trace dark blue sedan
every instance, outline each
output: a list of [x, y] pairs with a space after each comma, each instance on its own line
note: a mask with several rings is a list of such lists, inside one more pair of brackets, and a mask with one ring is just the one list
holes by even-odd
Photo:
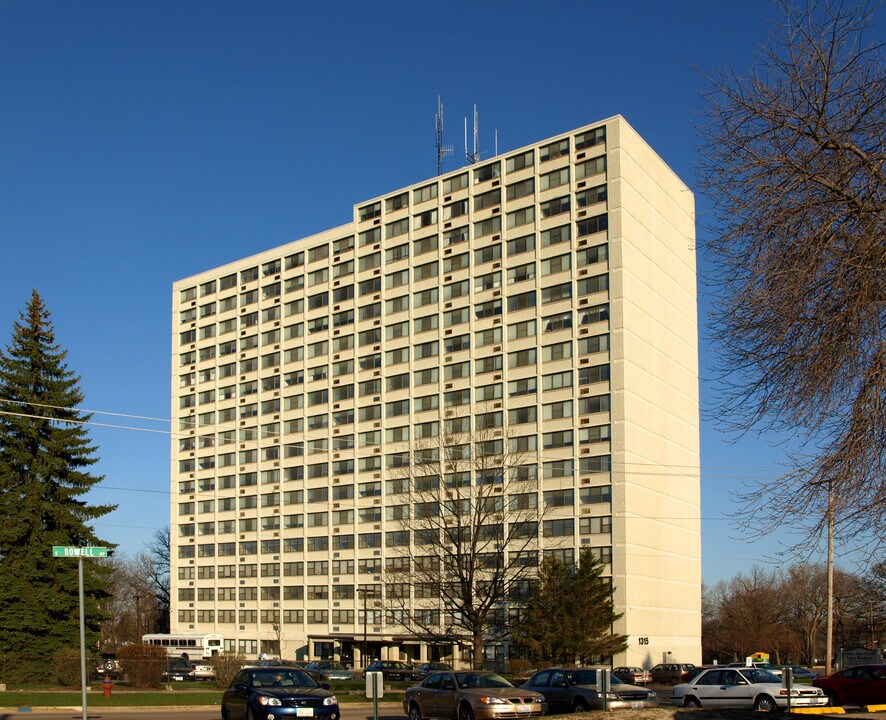
[[323, 718], [329, 720], [339, 720], [340, 714], [337, 698], [328, 689], [329, 685], [321, 685], [309, 674], [301, 670], [279, 667], [249, 667], [242, 670], [237, 674], [223, 695], [221, 712], [223, 720], [272, 720], [276, 718]]

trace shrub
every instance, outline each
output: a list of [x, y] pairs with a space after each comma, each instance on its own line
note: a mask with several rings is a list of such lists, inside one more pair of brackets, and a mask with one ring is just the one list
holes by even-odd
[[235, 676], [246, 663], [245, 657], [240, 654], [229, 653], [214, 655], [211, 659], [211, 664], [215, 672], [215, 681], [218, 687], [227, 688]]
[[532, 662], [526, 659], [521, 659], [511, 659], [509, 662], [509, 672], [517, 678], [528, 678], [532, 669]]
[[166, 652], [162, 647], [153, 645], [134, 643], [121, 647], [117, 655], [121, 665], [122, 674], [126, 677], [130, 684], [135, 687], [154, 688], [160, 687], [163, 673], [166, 668], [168, 660]]
[[62, 648], [54, 653], [52, 657], [54, 676], [57, 682], [61, 685], [67, 687], [72, 687], [79, 686], [81, 682], [81, 672], [80, 653], [79, 649], [71, 648]]

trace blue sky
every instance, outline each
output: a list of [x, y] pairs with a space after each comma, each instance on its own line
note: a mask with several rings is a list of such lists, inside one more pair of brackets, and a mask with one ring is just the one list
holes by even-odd
[[[169, 523], [169, 407], [171, 283], [175, 280], [348, 221], [353, 204], [435, 175], [434, 116], [438, 94], [446, 106], [447, 140], [456, 150], [443, 169], [463, 165], [463, 121], [478, 104], [482, 155], [493, 155], [495, 130], [501, 152], [620, 113], [688, 184], [694, 187], [702, 70], [747, 66], [779, 11], [769, 0], [699, 0], [600, 2], [301, 2], [0, 0], [0, 341], [6, 346], [11, 328], [35, 287], [52, 310], [58, 339], [69, 352], [69, 365], [81, 375], [86, 407], [97, 411], [94, 422], [150, 431], [97, 426], [92, 429], [106, 479], [92, 500], [119, 504], [119, 509], [96, 524], [98, 533], [130, 555], [140, 550], [154, 530]], [[747, 477], [777, 477], [782, 451], [755, 437], [733, 444], [704, 417], [702, 434], [703, 578], [710, 583], [748, 569], [775, 548], [775, 540], [747, 538], [727, 517], [736, 507], [730, 493]], [[710, 353], [702, 337], [703, 400], [709, 402]], [[700, 224], [705, 222], [706, 203], [697, 197]], [[707, 297], [702, 287], [700, 318], [705, 323]]]

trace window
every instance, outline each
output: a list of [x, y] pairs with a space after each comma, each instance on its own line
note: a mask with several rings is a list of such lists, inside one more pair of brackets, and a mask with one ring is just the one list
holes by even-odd
[[510, 157], [506, 161], [506, 171], [509, 173], [517, 171], [534, 165], [534, 154], [531, 150], [524, 153]]
[[355, 239], [353, 235], [337, 240], [333, 244], [333, 253], [338, 254], [353, 249], [355, 245]]
[[540, 188], [542, 191], [568, 185], [570, 176], [568, 167], [565, 167], [543, 175], [539, 178]]
[[474, 170], [474, 184], [483, 182], [500, 177], [500, 162], [497, 162], [478, 168]]
[[542, 289], [542, 304], [547, 304], [568, 299], [572, 296], [572, 286], [570, 282], [548, 287]]
[[467, 333], [463, 335], [455, 336], [444, 340], [444, 353], [451, 353], [460, 351], [470, 349], [470, 337]]
[[494, 217], [478, 222], [474, 223], [474, 234], [475, 238], [478, 238], [495, 233], [499, 233], [501, 230], [501, 216], [494, 216]]
[[502, 355], [493, 355], [495, 356], [480, 358], [475, 361], [475, 374], [481, 374], [500, 371], [503, 365], [503, 360]]
[[610, 409], [610, 395], [604, 394], [579, 399], [579, 414], [592, 414], [602, 412], [608, 412]]
[[501, 327], [497, 327], [475, 332], [475, 347], [482, 347], [502, 342], [502, 331]]
[[501, 202], [501, 189], [497, 189], [492, 191], [481, 194], [474, 197], [474, 212], [499, 205]]
[[413, 254], [418, 255], [433, 251], [438, 248], [438, 237], [435, 235], [429, 237], [416, 240], [413, 243]]
[[545, 404], [543, 407], [543, 420], [551, 420], [567, 418], [572, 416], [573, 404], [572, 399], [558, 402]]
[[450, 194], [458, 190], [468, 187], [468, 177], [467, 173], [462, 173], [462, 174], [449, 178], [443, 180], [443, 194]]
[[507, 228], [513, 228], [533, 222], [535, 218], [535, 209], [533, 205], [507, 214]]
[[465, 296], [469, 294], [469, 282], [466, 280], [449, 284], [444, 286], [444, 300], [450, 300], [459, 297]]
[[508, 367], [511, 369], [529, 366], [535, 366], [537, 361], [537, 352], [536, 348], [527, 349], [508, 353]]
[[576, 165], [576, 178], [580, 180], [595, 175], [605, 172], [607, 165], [605, 156], [601, 156], [593, 159]]
[[402, 193], [395, 196], [385, 199], [385, 211], [389, 213], [408, 207], [408, 193]]
[[580, 444], [591, 444], [599, 442], [609, 442], [611, 439], [611, 429], [610, 425], [600, 425], [587, 428], [582, 428], [578, 431]]
[[543, 390], [545, 391], [561, 389], [563, 388], [572, 386], [572, 371], [567, 371], [563, 372], [543, 375]]
[[465, 226], [448, 230], [443, 233], [443, 244], [445, 248], [459, 243], [468, 241], [469, 237], [469, 228], [466, 226]]
[[591, 354], [599, 352], [606, 352], [609, 348], [609, 334], [602, 334], [579, 339], [579, 354]]
[[537, 378], [533, 377], [508, 382], [508, 388], [509, 396], [513, 397], [537, 393]]
[[593, 384], [599, 382], [606, 382], [610, 380], [610, 366], [607, 364], [588, 367], [579, 369], [579, 385]]
[[414, 412], [423, 412], [435, 410], [439, 408], [439, 395], [428, 395], [415, 398]]
[[567, 138], [542, 147], [539, 151], [539, 161], [542, 162], [548, 161], [569, 154], [569, 139]]
[[605, 127], [600, 127], [585, 132], [575, 137], [575, 149], [578, 150], [593, 146], [605, 142], [606, 135], [605, 132]]
[[461, 253], [444, 259], [443, 264], [443, 273], [449, 273], [454, 272], [469, 267], [469, 253]]
[[439, 315], [430, 315], [415, 319], [414, 325], [415, 333], [420, 333], [430, 331], [438, 328], [439, 320]]
[[589, 189], [582, 192], [576, 193], [576, 205], [580, 208], [587, 207], [594, 204], [606, 201], [607, 197], [607, 186], [604, 184]]
[[438, 275], [438, 262], [436, 261], [416, 266], [414, 270], [415, 276], [415, 281], [419, 281], [435, 277]]
[[381, 216], [381, 202], [377, 202], [362, 207], [358, 209], [358, 217], [361, 222]]
[[513, 312], [534, 307], [536, 306], [536, 291], [529, 291], [529, 292], [513, 295], [508, 297], [508, 311]]
[[573, 430], [565, 430], [563, 431], [548, 432], [543, 434], [543, 447], [546, 449], [569, 447], [573, 446]]
[[568, 312], [562, 313], [558, 315], [549, 315], [545, 318], [542, 318], [542, 331], [547, 333], [550, 332], [555, 332], [558, 330], [566, 330], [572, 327], [572, 311]]
[[380, 267], [381, 263], [381, 252], [376, 252], [363, 256], [358, 259], [359, 271], [365, 271]]
[[524, 424], [537, 422], [537, 408], [534, 404], [523, 408], [516, 408], [509, 411], [509, 424]]
[[467, 307], [445, 312], [443, 316], [444, 322], [444, 327], [448, 327], [459, 324], [466, 323], [469, 321], [469, 309]]
[[577, 289], [578, 295], [584, 295], [591, 294], [608, 290], [609, 286], [609, 280], [606, 274], [599, 275], [579, 280], [577, 284]]
[[607, 230], [608, 228], [608, 217], [605, 213], [577, 223], [577, 236], [580, 237]]
[[437, 192], [438, 188], [436, 183], [413, 190], [413, 203], [416, 204], [428, 201], [437, 197]]
[[571, 241], [571, 225], [564, 225], [541, 232], [541, 246], [546, 247], [557, 244]]
[[547, 345], [542, 348], [542, 362], [545, 363], [566, 359], [572, 357], [572, 344], [570, 340], [562, 343]]

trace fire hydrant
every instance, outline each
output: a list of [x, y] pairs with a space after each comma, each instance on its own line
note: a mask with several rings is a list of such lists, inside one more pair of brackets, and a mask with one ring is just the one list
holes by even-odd
[[103, 691], [105, 697], [111, 697], [112, 693], [112, 681], [109, 675], [107, 673], [103, 680]]

